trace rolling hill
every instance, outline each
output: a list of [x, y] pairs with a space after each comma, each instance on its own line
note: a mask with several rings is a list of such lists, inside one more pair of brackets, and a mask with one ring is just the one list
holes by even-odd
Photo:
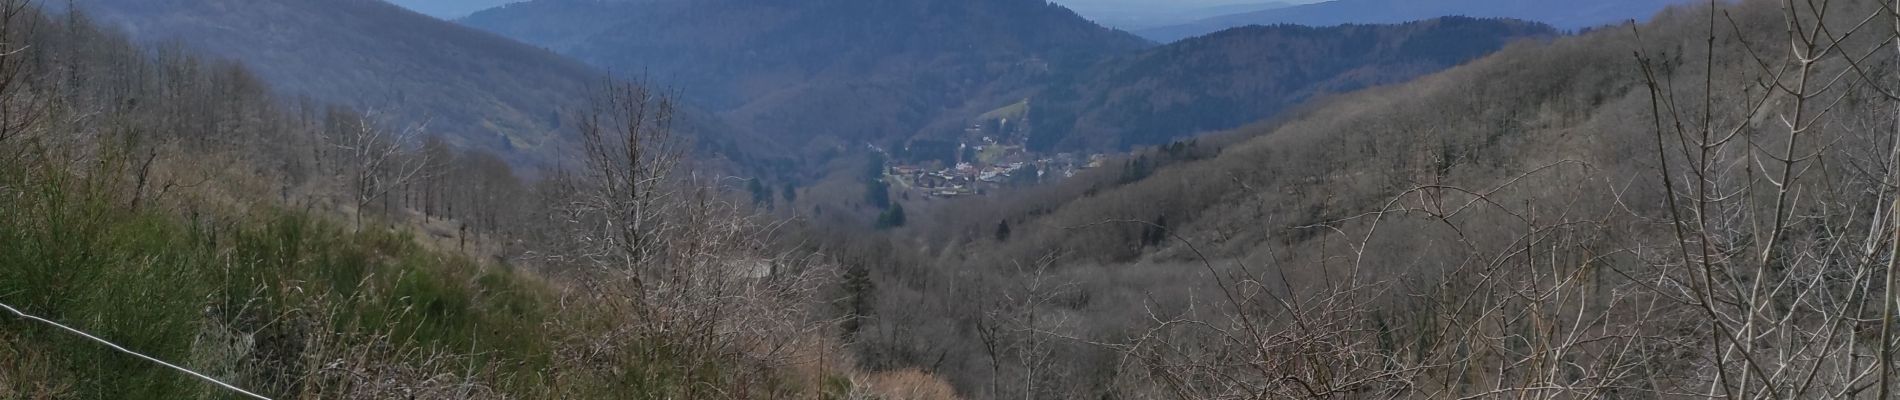
[[1045, 149], [1124, 149], [1131, 146], [1159, 144], [1197, 134], [1225, 130], [1270, 117], [1313, 98], [1330, 93], [1342, 93], [1377, 85], [1403, 82], [1487, 55], [1518, 39], [1555, 37], [1556, 30], [1545, 24], [1513, 20], [1449, 17], [1395, 25], [1350, 25], [1322, 28], [1287, 25], [1236, 28], [1109, 60], [1076, 75], [1060, 78], [1033, 100], [1034, 116], [1030, 147]]
[[[1341, 311], [1347, 320], [1370, 326], [1361, 343], [1389, 347], [1384, 338], [1426, 337], [1426, 330], [1389, 328], [1436, 318], [1437, 299], [1469, 299], [1474, 281], [1498, 279], [1499, 273], [1541, 273], [1551, 267], [1533, 263], [1523, 250], [1573, 257], [1550, 248], [1586, 249], [1588, 255], [1557, 262], [1597, 267], [1578, 281], [1611, 282], [1631, 276], [1684, 276], [1662, 248], [1679, 245], [1670, 215], [1682, 216], [1672, 198], [1737, 194], [1771, 179], [1744, 160], [1754, 152], [1736, 151], [1714, 169], [1728, 177], [1755, 174], [1700, 190], [1672, 176], [1691, 176], [1696, 140], [1709, 137], [1665, 127], [1675, 118], [1700, 121], [1705, 106], [1723, 128], [1768, 137], [1790, 134], [1782, 123], [1805, 108], [1795, 100], [1764, 101], [1754, 85], [1775, 79], [1757, 63], [1762, 53], [1770, 65], [1792, 65], [1778, 2], [1756, 1], [1720, 8], [1737, 23], [1710, 30], [1708, 9], [1666, 13], [1640, 27], [1642, 39], [1622, 28], [1517, 45], [1444, 71], [1401, 83], [1329, 97], [1277, 118], [1200, 140], [1201, 149], [1143, 151], [1050, 186], [1011, 195], [912, 207], [913, 236], [889, 239], [893, 247], [918, 249], [873, 262], [896, 282], [932, 282], [931, 287], [892, 285], [874, 298], [954, 299], [963, 288], [1057, 282], [1047, 303], [1028, 306], [1038, 315], [1078, 327], [1055, 335], [1083, 342], [1113, 341], [1165, 329], [1171, 317], [1227, 304], [1226, 289], [1247, 294], [1233, 306], [1282, 311], [1280, 300], [1327, 302], [1340, 282], [1375, 282], [1367, 307]], [[940, 368], [967, 391], [1034, 380], [996, 377], [981, 348], [992, 339], [956, 328], [961, 321], [984, 318], [959, 302], [895, 301], [870, 313], [896, 321], [874, 328], [866, 353]], [[1845, 191], [1813, 190], [1816, 195], [1862, 207], [1815, 206], [1801, 212], [1854, 213], [1890, 199], [1866, 195], [1853, 180], [1887, 176], [1850, 172], [1854, 166], [1822, 166], [1821, 157], [1856, 160], [1890, 155], [1889, 130], [1863, 127], [1892, 125], [1891, 103], [1867, 103], [1868, 94], [1842, 94], [1857, 110], [1814, 125], [1827, 140], [1771, 150], [1823, 154], [1808, 161], [1814, 186], [1841, 184]], [[1054, 353], [1055, 376], [1093, 378], [1072, 384], [1085, 398], [1118, 391], [1125, 376], [1109, 362], [1128, 353], [1077, 345]], [[1723, 345], [1686, 326], [1709, 323], [1675, 310], [1646, 328], [1674, 332], [1702, 350]], [[1694, 117], [1668, 117], [1645, 75], [1683, 86], [1658, 90], [1688, 97]], [[1691, 371], [1659, 369], [1655, 383], [1707, 386], [1710, 366]], [[1784, 246], [1797, 248], [1832, 239], [1832, 231], [1816, 229], [1791, 234]], [[1266, 391], [1209, 385], [1209, 392], [1183, 398], [1250, 397]], [[1848, 27], [1879, 7], [1865, 2], [1841, 10]], [[1390, 358], [1374, 357], [1367, 375], [1388, 373]], [[1856, 52], [1891, 45], [1880, 37], [1854, 44]], [[1659, 356], [1667, 366], [1702, 353], [1671, 353]], [[1301, 327], [1287, 323], [1270, 334], [1300, 337]], [[1228, 351], [1209, 351], [1186, 359], [1232, 359]], [[1592, 292], [1637, 286], [1626, 281], [1589, 287]], [[1768, 245], [1740, 240], [1737, 255]], [[892, 332], [946, 332], [921, 339]], [[1247, 384], [1269, 387], [1277, 369], [1264, 377]], [[1236, 337], [1182, 335], [1211, 343]], [[1847, 68], [1838, 54], [1827, 61], [1835, 71]], [[1262, 311], [1259, 318], [1308, 315]], [[1240, 372], [1257, 364], [1210, 364], [1219, 365]], [[1753, 145], [1736, 140], [1720, 152]], [[1753, 204], [1769, 217], [1774, 204]], [[1647, 72], [1636, 57], [1653, 57]], [[1204, 293], [1211, 301], [1182, 300]], [[1763, 110], [1741, 106], [1763, 100]], [[1391, 397], [1433, 397], [1444, 392]]]
[[1557, 0], [1334, 0], [1320, 3], [1220, 16], [1189, 23], [1141, 30], [1137, 34], [1158, 42], [1166, 43], [1236, 27], [1254, 25], [1295, 24], [1313, 26], [1326, 26], [1346, 24], [1389, 24], [1447, 16], [1464, 16], [1490, 18], [1513, 18], [1547, 23], [1562, 29], [1578, 29], [1621, 22], [1632, 19], [1646, 19], [1668, 5], [1683, 3], [1687, 0], [1611, 0], [1589, 1]]

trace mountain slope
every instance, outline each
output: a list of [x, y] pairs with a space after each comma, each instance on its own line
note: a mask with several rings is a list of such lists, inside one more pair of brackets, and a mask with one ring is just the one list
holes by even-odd
[[267, 81], [289, 94], [307, 95], [322, 101], [346, 104], [395, 116], [405, 123], [428, 123], [429, 131], [446, 135], [456, 145], [503, 154], [519, 165], [548, 165], [558, 152], [559, 140], [551, 133], [558, 124], [558, 108], [582, 97], [590, 87], [605, 81], [604, 75], [582, 64], [530, 46], [412, 12], [378, 0], [91, 0], [76, 3], [106, 25], [118, 26], [143, 43], [179, 41], [195, 49], [245, 62]]
[[[719, 198], [718, 189], [681, 177], [642, 179], [641, 189], [683, 195], [592, 195], [613, 177], [561, 179], [561, 190], [531, 191], [557, 183], [523, 179], [489, 154], [453, 150], [435, 141], [403, 147], [344, 108], [278, 98], [240, 64], [173, 46], [151, 49], [77, 15], [44, 17], [22, 0], [0, 3], [0, 149], [0, 309], [0, 399], [187, 399], [242, 398], [310, 399], [725, 398], [737, 392], [761, 398], [879, 398], [895, 395], [848, 387], [848, 395], [816, 382], [859, 382], [876, 377], [854, 374], [834, 343], [816, 293], [833, 269], [815, 252], [783, 263], [767, 227]], [[568, 262], [613, 251], [580, 250], [595, 226], [666, 228], [641, 234], [641, 272], [662, 270], [693, 285], [636, 285], [626, 264]], [[594, 198], [617, 204], [636, 196], [642, 206], [611, 206], [669, 212], [552, 212]], [[773, 265], [769, 274], [733, 273], [753, 265]], [[679, 326], [710, 327], [682, 335]]]
[[466, 24], [546, 47], [614, 72], [646, 76], [680, 86], [687, 94], [735, 117], [734, 123], [783, 136], [792, 144], [827, 138], [848, 142], [908, 137], [943, 114], [963, 108], [964, 102], [1026, 87], [1035, 79], [1150, 45], [1139, 37], [1097, 26], [1064, 8], [1038, 0], [818, 0], [791, 2], [764, 0], [660, 0], [628, 1], [538, 0], [480, 12], [461, 21]]
[[1110, 60], [1071, 78], [1057, 82], [1031, 102], [1036, 115], [1030, 141], [1031, 147], [1082, 149], [1116, 148], [1163, 143], [1193, 134], [1230, 129], [1274, 115], [1317, 96], [1404, 81], [1484, 56], [1518, 39], [1555, 36], [1557, 32], [1547, 25], [1513, 20], [1487, 20], [1451, 17], [1396, 25], [1351, 25], [1323, 28], [1288, 25], [1237, 28]]
[[1475, 17], [1512, 18], [1548, 23], [1562, 29], [1577, 29], [1649, 17], [1667, 5], [1685, 3], [1687, 0], [1601, 0], [1585, 1], [1563, 0], [1335, 0], [1319, 3], [1216, 17], [1185, 24], [1143, 30], [1138, 33], [1144, 37], [1165, 43], [1235, 27], [1250, 25], [1296, 24], [1314, 26], [1327, 26], [1345, 24], [1394, 23], [1457, 15]]
[[[1701, 97], [1704, 78], [1719, 86], [1718, 121], [1745, 121], [1751, 85], [1765, 75], [1752, 55], [1786, 51], [1774, 2], [1759, 1], [1721, 10], [1732, 13], [1747, 40], [1734, 38], [1723, 24], [1714, 57], [1705, 58], [1708, 11], [1669, 12], [1642, 27], [1642, 41], [1626, 30], [1606, 30], [1519, 46], [1420, 79], [1328, 98], [1277, 119], [1200, 140], [1203, 150], [1161, 150], [1115, 160], [1063, 182], [1013, 195], [966, 199], [932, 208], [910, 207], [914, 236], [890, 239], [894, 247], [919, 249], [868, 264], [892, 266], [879, 272], [932, 284], [931, 288], [890, 287], [876, 298], [938, 298], [970, 286], [1065, 282], [1040, 312], [1079, 327], [1063, 334], [1086, 341], [1115, 341], [1154, 327], [1148, 315], [1188, 315], [1199, 292], [1220, 304], [1216, 275], [1261, 276], [1265, 286], [1306, 293], [1346, 279], [1393, 282], [1394, 297], [1411, 297], [1413, 288], [1465, 290], [1468, 280], [1493, 278], [1486, 271], [1517, 268], [1517, 261], [1470, 268], [1466, 245], [1483, 242], [1482, 252], [1515, 257], [1525, 222], [1590, 221], [1581, 225], [1631, 229], [1588, 239], [1550, 230], [1579, 248], [1636, 248], [1621, 240], [1672, 238], [1660, 167], [1686, 168], [1685, 156], [1658, 163], [1658, 157], [1683, 154], [1674, 137], [1656, 132], [1651, 96], [1633, 54], [1662, 55], [1659, 79], [1684, 85], [1677, 92]], [[960, 318], [982, 318], [960, 302], [894, 301], [874, 313], [897, 321], [867, 333], [866, 354], [894, 354], [894, 360], [938, 366], [968, 391], [992, 387], [995, 359], [983, 356], [984, 337], [973, 333], [889, 339], [896, 332], [954, 332]], [[1120, 379], [1101, 360], [1127, 355], [1110, 350], [1078, 349], [1056, 355], [1054, 376], [1106, 377], [1077, 385], [1114, 394]], [[1888, 131], [1861, 126], [1891, 126], [1891, 112], [1864, 112], [1853, 116], [1874, 121], [1830, 124], [1827, 142], [1808, 146], [1883, 152], [1892, 147], [1867, 139]], [[1355, 318], [1418, 314], [1410, 302], [1372, 312], [1350, 311]], [[1763, 114], [1760, 132], [1785, 132], [1775, 116]], [[1709, 78], [1700, 74], [1707, 59], [1718, 68]], [[904, 355], [952, 354], [948, 361], [931, 356], [903, 359]], [[1736, 162], [1727, 166], [1737, 173], [1756, 164]], [[1776, 105], [1783, 119], [1798, 107]], [[1265, 299], [1246, 305], [1276, 311]], [[1134, 318], [1128, 310], [1162, 309]], [[1454, 224], [1431, 219], [1453, 214]], [[1019, 268], [1034, 261], [1048, 269]], [[1861, 185], [1842, 185], [1858, 196]]]

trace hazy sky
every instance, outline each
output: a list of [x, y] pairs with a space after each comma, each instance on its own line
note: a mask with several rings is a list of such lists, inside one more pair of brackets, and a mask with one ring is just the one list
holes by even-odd
[[[1276, 2], [1276, 0], [1054, 0], [1054, 2], [1075, 8], [1080, 8], [1094, 6], [1129, 6], [1163, 8], [1203, 7], [1225, 5]], [[1318, 2], [1324, 0], [1278, 0], [1278, 2], [1293, 4], [1298, 4]]]
[[[1121, 10], [1125, 11], [1140, 10], [1163, 10], [1239, 4], [1246, 4], [1272, 2], [1276, 0], [1053, 0], [1057, 3], [1068, 6], [1086, 14], [1091, 11], [1104, 10]], [[515, 2], [520, 0], [388, 0], [393, 3], [442, 18], [458, 18], [477, 11], [509, 3]], [[1318, 2], [1323, 0], [1277, 0], [1282, 2], [1294, 4]]]

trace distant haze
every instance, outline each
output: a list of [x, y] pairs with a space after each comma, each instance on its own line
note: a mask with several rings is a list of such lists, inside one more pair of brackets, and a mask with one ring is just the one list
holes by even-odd
[[[1154, 10], [1163, 10], [1183, 8], [1211, 7], [1244, 4], [1269, 2], [1273, 0], [1055, 0], [1054, 2], [1076, 9], [1119, 8], [1138, 8]], [[1294, 4], [1302, 4], [1319, 2], [1324, 0], [1287, 0], [1279, 2]]]
[[444, 19], [451, 19], [463, 17], [475, 12], [512, 3], [518, 2], [521, 0], [387, 0], [390, 2], [421, 13]]

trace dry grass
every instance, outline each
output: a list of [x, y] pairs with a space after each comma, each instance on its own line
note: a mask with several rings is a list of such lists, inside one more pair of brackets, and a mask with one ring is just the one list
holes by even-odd
[[954, 388], [944, 380], [932, 374], [915, 369], [906, 369], [872, 374], [856, 380], [857, 397], [873, 399], [894, 400], [952, 400], [959, 399]]
[[53, 378], [55, 373], [51, 364], [43, 351], [23, 346], [11, 335], [0, 333], [0, 399], [54, 399], [71, 397], [70, 387], [63, 382]]

